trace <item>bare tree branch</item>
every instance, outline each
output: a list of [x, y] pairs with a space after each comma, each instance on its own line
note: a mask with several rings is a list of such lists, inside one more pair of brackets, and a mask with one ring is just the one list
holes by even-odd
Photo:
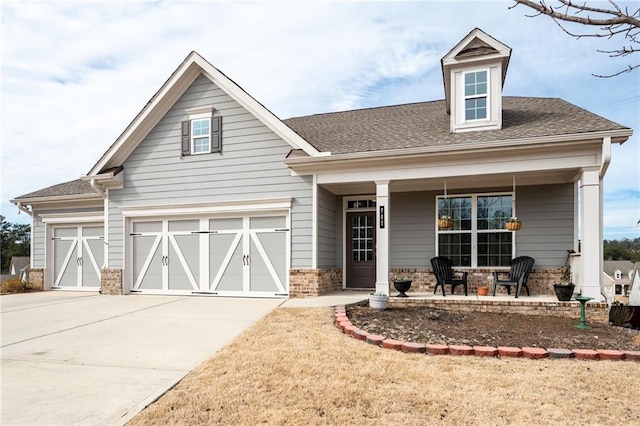
[[[543, 15], [549, 16], [565, 33], [577, 39], [585, 37], [606, 38], [623, 37], [625, 41], [621, 48], [613, 50], [598, 50], [598, 52], [608, 54], [609, 57], [623, 57], [640, 51], [640, 8], [630, 12], [628, 8], [622, 9], [614, 0], [609, 0], [610, 8], [588, 6], [586, 2], [582, 3], [577, 3], [571, 0], [556, 0], [556, 4], [552, 5], [545, 0], [514, 0], [515, 4], [509, 8], [514, 8], [520, 4], [536, 11], [535, 15], [526, 15], [532, 17]], [[640, 68], [640, 64], [626, 66], [623, 70], [610, 75], [594, 75], [598, 77], [613, 77]], [[592, 29], [580, 33], [571, 31], [566, 27], [565, 23], [582, 25]]]

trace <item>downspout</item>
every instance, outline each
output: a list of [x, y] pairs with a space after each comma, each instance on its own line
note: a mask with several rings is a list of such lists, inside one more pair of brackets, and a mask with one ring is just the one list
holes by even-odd
[[[600, 181], [600, 229], [600, 241], [603, 242], [603, 213], [604, 215], [603, 206], [603, 180], [611, 160], [611, 137], [603, 137], [602, 154], [602, 163], [599, 171]], [[609, 306], [609, 310], [614, 299], [613, 294], [611, 300], [608, 299], [602, 288], [602, 282], [601, 285], [601, 291], [600, 293]], [[603, 257], [601, 252], [600, 261], [600, 266], [599, 270], [603, 272]]]
[[91, 179], [90, 181], [90, 185], [94, 191], [100, 194], [101, 194], [102, 198], [105, 198], [106, 196], [104, 189], [100, 187], [99, 183], [98, 185], [95, 179]]
[[611, 160], [611, 137], [603, 137], [602, 154], [602, 162], [599, 173], [600, 178], [604, 178], [605, 175]]
[[27, 208], [28, 207], [23, 206], [21, 202], [17, 201], [19, 202], [16, 202], [16, 206], [17, 206], [19, 210], [24, 212], [30, 216], [32, 216], [32, 211]]

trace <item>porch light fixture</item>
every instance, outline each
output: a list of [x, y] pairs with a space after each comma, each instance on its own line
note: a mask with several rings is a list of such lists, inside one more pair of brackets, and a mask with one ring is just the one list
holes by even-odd
[[513, 190], [512, 201], [512, 216], [505, 222], [505, 226], [507, 230], [513, 231], [517, 231], [521, 229], [522, 225], [522, 221], [517, 218], [516, 211], [516, 177], [514, 173], [513, 177], [513, 181], [512, 185], [513, 187], [512, 192]]
[[439, 229], [449, 229], [453, 227], [453, 220], [450, 215], [450, 209], [448, 201], [447, 190], [447, 184], [445, 179], [444, 184], [444, 212], [445, 214], [440, 216], [438, 220], [438, 225]]

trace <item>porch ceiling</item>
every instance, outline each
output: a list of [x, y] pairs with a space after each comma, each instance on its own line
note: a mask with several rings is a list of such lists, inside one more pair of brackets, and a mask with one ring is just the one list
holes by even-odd
[[[464, 191], [479, 188], [511, 188], [513, 181], [513, 174], [507, 173], [480, 176], [458, 176], [446, 178], [447, 187], [449, 191]], [[516, 173], [516, 186], [522, 186], [571, 183], [577, 180], [579, 176], [579, 170], [573, 169], [542, 172]], [[414, 179], [394, 180], [390, 181], [390, 192], [435, 191], [443, 191], [445, 178], [431, 178], [429, 179]], [[322, 184], [321, 186], [336, 195], [376, 194], [376, 185], [374, 181], [366, 182], [338, 183]]]

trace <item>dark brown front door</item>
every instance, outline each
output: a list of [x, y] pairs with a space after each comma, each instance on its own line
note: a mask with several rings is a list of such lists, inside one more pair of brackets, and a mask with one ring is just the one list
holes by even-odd
[[346, 234], [346, 288], [375, 288], [376, 275], [375, 246], [375, 237], [376, 233], [375, 224], [375, 211], [368, 212], [348, 212], [346, 216], [347, 225]]

